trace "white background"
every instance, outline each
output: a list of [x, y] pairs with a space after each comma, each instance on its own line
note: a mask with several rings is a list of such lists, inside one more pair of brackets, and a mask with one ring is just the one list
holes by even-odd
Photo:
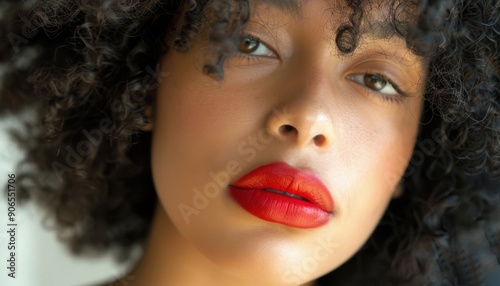
[[9, 127], [19, 129], [22, 125], [12, 116], [0, 119], [0, 257], [0, 285], [5, 286], [84, 286], [120, 277], [127, 271], [128, 266], [115, 264], [110, 255], [105, 255], [101, 258], [91, 258], [73, 257], [57, 239], [54, 231], [44, 229], [41, 223], [42, 217], [42, 211], [30, 203], [16, 208], [17, 237], [16, 242], [16, 278], [12, 279], [6, 275], [10, 272], [7, 267], [10, 252], [7, 248], [8, 239], [7, 226], [8, 220], [6, 194], [8, 174], [14, 173], [17, 162], [22, 158], [23, 154], [9, 138], [6, 131]]

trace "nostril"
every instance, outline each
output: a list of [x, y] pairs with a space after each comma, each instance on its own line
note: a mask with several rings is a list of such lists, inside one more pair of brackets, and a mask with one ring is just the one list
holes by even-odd
[[285, 134], [292, 132], [297, 133], [297, 132], [296, 128], [290, 125], [286, 124], [287, 125], [281, 125], [279, 129], [280, 133]]
[[[284, 124], [279, 127], [279, 131], [280, 135], [281, 135], [288, 138], [289, 137], [295, 137], [299, 135], [299, 130], [293, 126], [288, 124]], [[327, 139], [326, 138], [323, 134], [317, 134], [312, 138], [313, 144], [319, 147], [320, 147], [326, 144]], [[306, 140], [306, 141], [310, 142], [310, 136], [309, 138], [296, 138], [300, 141]], [[305, 136], [307, 137], [307, 133], [305, 133], [301, 136]]]
[[315, 145], [320, 146], [321, 146], [325, 143], [326, 139], [325, 136], [321, 135], [317, 135], [314, 137], [313, 138]]

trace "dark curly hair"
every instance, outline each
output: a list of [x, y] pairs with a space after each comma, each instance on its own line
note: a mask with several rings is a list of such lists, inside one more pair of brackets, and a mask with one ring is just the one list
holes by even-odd
[[[5, 66], [0, 95], [0, 116], [29, 110], [36, 115], [26, 120], [26, 131], [13, 134], [28, 152], [18, 169], [18, 198], [35, 200], [47, 211], [46, 216], [55, 220], [60, 236], [76, 254], [113, 248], [124, 260], [132, 246], [142, 242], [148, 231], [156, 198], [150, 171], [150, 134], [139, 131], [149, 121], [145, 110], [154, 103], [155, 90], [162, 76], [157, 67], [160, 56], [169, 50], [187, 51], [194, 36], [204, 30], [213, 44], [203, 68], [203, 73], [218, 79], [224, 78], [224, 61], [235, 52], [241, 30], [249, 19], [250, 7], [249, 0], [117, 1], [40, 0], [30, 4], [4, 2], [0, 7], [4, 11], [0, 18], [0, 60]], [[423, 119], [414, 153], [403, 178], [404, 194], [392, 201], [377, 229], [362, 249], [342, 267], [319, 279], [324, 285], [332, 281], [344, 285], [451, 285], [455, 284], [476, 285], [483, 283], [486, 271], [498, 265], [483, 262], [470, 246], [486, 240], [489, 251], [500, 261], [500, 229], [492, 223], [497, 219], [500, 202], [497, 177], [500, 173], [500, 3], [496, 0], [385, 0], [389, 9], [388, 26], [406, 40], [408, 48], [428, 61], [428, 72]], [[343, 0], [351, 12], [334, 33], [338, 53], [348, 55], [356, 49], [366, 6], [373, 1]], [[297, 9], [295, 1], [278, 1], [288, 9]]]

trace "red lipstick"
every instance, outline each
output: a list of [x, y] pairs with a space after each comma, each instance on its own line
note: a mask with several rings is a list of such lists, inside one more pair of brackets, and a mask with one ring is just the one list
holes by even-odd
[[283, 162], [278, 162], [259, 167], [251, 171], [229, 186], [229, 190], [231, 195], [240, 206], [251, 214], [264, 220], [298, 228], [311, 228], [318, 227], [328, 222], [329, 218], [334, 206], [334, 201], [327, 188], [318, 176], [309, 171], [298, 170]]

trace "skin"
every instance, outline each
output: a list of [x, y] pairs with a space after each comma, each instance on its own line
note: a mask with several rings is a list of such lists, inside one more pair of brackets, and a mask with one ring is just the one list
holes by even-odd
[[[244, 32], [261, 39], [269, 48], [262, 47], [254, 51], [243, 45], [240, 53], [226, 61], [224, 80], [218, 81], [200, 72], [208, 43], [199, 36], [186, 54], [170, 51], [161, 59], [161, 71], [169, 74], [159, 86], [150, 129], [153, 134], [152, 153], [152, 170], [159, 201], [143, 257], [131, 273], [134, 278], [128, 285], [312, 285], [315, 279], [335, 269], [357, 252], [373, 231], [385, 210], [407, 165], [413, 150], [423, 103], [424, 66], [421, 59], [407, 50], [403, 39], [395, 37], [386, 40], [365, 34], [354, 54], [344, 57], [336, 49], [332, 34], [340, 22], [331, 19], [339, 19], [346, 12], [331, 10], [327, 1], [310, 1], [303, 3], [300, 16], [267, 3], [253, 7], [251, 20]], [[242, 209], [228, 194], [227, 185], [259, 166], [283, 160], [296, 168], [313, 171], [323, 180], [335, 201], [335, 210], [328, 223], [317, 228], [299, 229], [261, 220]], [[385, 94], [370, 89], [363, 80], [366, 73], [382, 73], [406, 92], [406, 96]]]

